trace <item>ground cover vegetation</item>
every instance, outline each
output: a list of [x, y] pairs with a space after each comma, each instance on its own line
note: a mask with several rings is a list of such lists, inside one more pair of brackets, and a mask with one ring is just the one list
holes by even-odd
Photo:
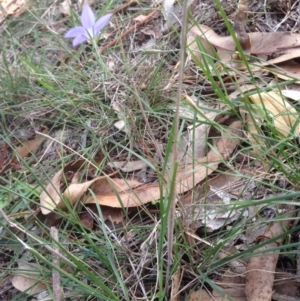
[[42, 0], [33, 2], [0, 1], [0, 13], [0, 92], [0, 234], [0, 300], [188, 300], [217, 301], [299, 300], [300, 290], [299, 157], [299, 98], [300, 1], [226, 1], [210, 0], [182, 2], [168, 1], [54, 1]]

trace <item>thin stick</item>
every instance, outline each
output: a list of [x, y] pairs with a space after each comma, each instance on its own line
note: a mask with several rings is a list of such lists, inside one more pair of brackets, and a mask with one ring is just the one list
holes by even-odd
[[143, 25], [147, 24], [155, 15], [159, 10], [157, 9], [153, 11], [148, 15], [144, 17], [146, 18], [142, 21], [138, 22], [131, 27], [122, 34], [117, 38], [109, 43], [105, 46], [99, 49], [100, 54], [101, 54], [110, 48], [114, 46], [114, 45], [125, 37], [132, 32]]
[[[184, 75], [185, 59], [186, 37], [187, 26], [188, 14], [188, 0], [185, 0], [183, 6], [183, 20], [181, 32], [181, 41], [180, 56], [179, 77], [179, 81], [177, 98], [176, 105], [176, 111], [174, 123], [174, 136], [173, 155], [172, 162], [173, 170], [176, 171], [179, 164], [177, 152], [178, 152], [179, 136], [178, 138], [179, 126], [179, 116], [180, 106], [182, 94], [182, 86]], [[175, 190], [171, 199], [171, 203], [168, 218], [168, 229], [167, 236], [168, 240], [167, 245], [167, 264], [166, 279], [166, 283], [169, 281], [172, 259], [173, 242], [175, 219], [176, 200], [178, 197], [177, 191]], [[176, 181], [176, 175], [172, 175], [170, 178]], [[176, 190], [176, 184], [174, 189]]]
[[[61, 286], [60, 274], [57, 270], [53, 269], [52, 274], [52, 280], [53, 292], [55, 301], [63, 301], [64, 299], [64, 295], [63, 290]], [[58, 231], [56, 227], [51, 227], [50, 230], [50, 234], [54, 241], [58, 242], [59, 238]], [[60, 264], [59, 257], [54, 254], [53, 255], [53, 259], [52, 261], [54, 266], [60, 267]], [[55, 245], [54, 246], [54, 251], [55, 249], [59, 255], [60, 253], [60, 252], [59, 248]]]
[[116, 14], [122, 11], [127, 9], [129, 7], [134, 5], [138, 3], [138, 1], [136, 0], [131, 0], [133, 1], [128, 1], [128, 2], [118, 7], [111, 12], [112, 14]]

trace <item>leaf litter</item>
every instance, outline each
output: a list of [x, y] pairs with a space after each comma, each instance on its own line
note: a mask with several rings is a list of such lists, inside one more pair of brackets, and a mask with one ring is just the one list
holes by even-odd
[[18, 265], [18, 269], [12, 279], [12, 283], [14, 287], [21, 291], [25, 291], [28, 294], [36, 294], [40, 293], [45, 290], [47, 284], [43, 281], [41, 281], [42, 276], [39, 270], [39, 267], [34, 264], [30, 264], [25, 262], [19, 262]]
[[[240, 75], [240, 70], [246, 73], [243, 55], [246, 56], [254, 73], [271, 72], [281, 78], [297, 74], [288, 64], [284, 66], [282, 63], [300, 57], [296, 50], [300, 43], [299, 34], [287, 32], [248, 32], [247, 27], [247, 1], [240, 1], [234, 20], [233, 28], [244, 55], [237, 50], [236, 41], [230, 36], [220, 36], [211, 28], [203, 24], [191, 27], [188, 33], [189, 50], [191, 57], [204, 64], [208, 55], [218, 61], [224, 81], [227, 74], [242, 82], [236, 90], [243, 104], [239, 109], [241, 119], [233, 118], [226, 105], [216, 111], [216, 106], [208, 107], [207, 111], [199, 109], [199, 102], [192, 99], [188, 85], [182, 102], [187, 101], [194, 113], [193, 117], [182, 114], [181, 119], [185, 132], [182, 136], [181, 165], [178, 171], [175, 189], [183, 199], [182, 207], [178, 207], [185, 212], [180, 218], [185, 226], [184, 233], [190, 236], [191, 247], [197, 250], [203, 248], [203, 236], [207, 245], [213, 248], [217, 246], [210, 237], [206, 237], [203, 233], [217, 233], [226, 230], [240, 229], [241, 235], [225, 242], [218, 255], [224, 258], [241, 254], [251, 246], [258, 246], [248, 261], [234, 259], [228, 262], [228, 269], [223, 271], [219, 281], [212, 274], [208, 276], [213, 283], [223, 290], [226, 296], [207, 282], [206, 289], [199, 289], [192, 292], [192, 284], [182, 294], [183, 282], [186, 276], [180, 264], [172, 277], [171, 300], [177, 300], [191, 293], [187, 300], [214, 300], [269, 300], [282, 297], [275, 286], [279, 253], [276, 247], [283, 242], [282, 238], [273, 240], [289, 229], [294, 209], [283, 205], [279, 208], [265, 208], [261, 201], [278, 193], [271, 184], [279, 181], [280, 177], [284, 178], [282, 189], [295, 189], [292, 180], [286, 180], [284, 175], [271, 169], [267, 173], [260, 166], [266, 162], [264, 156], [270, 132], [266, 131], [266, 125], [274, 131], [279, 142], [284, 139], [292, 140], [299, 135], [298, 108], [297, 103], [284, 99], [282, 95], [298, 101], [296, 94], [289, 96], [277, 88], [264, 92], [246, 94], [250, 91], [245, 80]], [[86, 206], [86, 211], [80, 212], [80, 220], [84, 226], [92, 231], [96, 229], [99, 205], [105, 222], [110, 221], [114, 226], [128, 223], [129, 216], [139, 212], [144, 213], [144, 222], [155, 219], [154, 228], [148, 233], [147, 246], [134, 234], [128, 235], [126, 243], [135, 249], [137, 244], [147, 255], [151, 253], [157, 233], [157, 216], [151, 214], [157, 212], [157, 201], [167, 195], [166, 187], [158, 181], [158, 170], [153, 158], [152, 146], [149, 141], [141, 147], [143, 160], [134, 155], [114, 156], [109, 161], [103, 156], [93, 158], [93, 163], [81, 158], [66, 164], [51, 177], [40, 196], [40, 204], [43, 215], [50, 215], [62, 209], [67, 211], [79, 204]], [[157, 13], [133, 18], [139, 25], [134, 25], [118, 38], [100, 49], [101, 53], [122, 40], [127, 48], [126, 36], [135, 30], [142, 36], [142, 43], [147, 43], [146, 37], [150, 31], [159, 31], [151, 21]], [[111, 104], [122, 124], [118, 129], [123, 131], [121, 138], [136, 134], [135, 125], [131, 118], [135, 108], [126, 102], [121, 108], [114, 108], [114, 101], [119, 104], [123, 95], [115, 93]], [[170, 93], [177, 84], [177, 72], [175, 66], [172, 73], [167, 73], [169, 81], [162, 82], [163, 91]], [[285, 213], [287, 220], [268, 222], [268, 218], [263, 218], [263, 211], [281, 211]], [[133, 274], [137, 277], [133, 290], [146, 292], [144, 285], [146, 281], [137, 281], [144, 270], [144, 266], [139, 265]], [[149, 77], [145, 76], [138, 65], [133, 64], [136, 78], [131, 80], [141, 79], [145, 81], [141, 87], [149, 86]], [[150, 183], [145, 183], [137, 175], [140, 170], [145, 170], [155, 175]], [[43, 140], [37, 140], [33, 147], [27, 145], [24, 157], [35, 151]], [[2, 146], [3, 154], [0, 160], [3, 174], [8, 170], [3, 159], [7, 153], [7, 146]], [[174, 3], [165, 1], [168, 15], [175, 13]], [[248, 213], [238, 204], [249, 201], [259, 204], [249, 206]], [[27, 290], [16, 283], [27, 282], [27, 275], [13, 283], [21, 291]], [[154, 28], [146, 31], [139, 29], [140, 25], [148, 23]], [[186, 72], [192, 74], [195, 67], [189, 61]], [[239, 146], [246, 143], [254, 154], [244, 150]], [[99, 177], [99, 167], [102, 163], [107, 169]], [[194, 261], [200, 264], [202, 255], [195, 253]], [[157, 138], [162, 146], [166, 148], [166, 140]], [[115, 236], [116, 241], [125, 248], [123, 241]], [[275, 146], [271, 155], [276, 155], [279, 149]], [[156, 37], [155, 42], [164, 38], [163, 34]], [[198, 288], [201, 281], [194, 275]], [[168, 182], [168, 172], [162, 175]], [[257, 219], [264, 225], [259, 229]], [[233, 253], [226, 251], [230, 247], [234, 249]], [[292, 64], [297, 71], [297, 61]], [[149, 264], [149, 260], [145, 260], [144, 265]], [[202, 46], [199, 51], [199, 40]], [[192, 276], [195, 271], [189, 270]], [[282, 298], [297, 297], [294, 295]], [[138, 46], [133, 49], [143, 49]], [[145, 63], [145, 69], [150, 66]], [[164, 22], [168, 21], [161, 17]]]

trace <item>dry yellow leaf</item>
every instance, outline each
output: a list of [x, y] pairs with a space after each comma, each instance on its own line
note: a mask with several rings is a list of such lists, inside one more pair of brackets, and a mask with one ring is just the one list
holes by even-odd
[[264, 92], [255, 94], [248, 96], [252, 103], [256, 105], [255, 113], [263, 120], [273, 120], [274, 126], [279, 133], [284, 137], [294, 137], [300, 134], [300, 130], [299, 121], [298, 119], [299, 115], [295, 108], [281, 95], [273, 91], [268, 92]]

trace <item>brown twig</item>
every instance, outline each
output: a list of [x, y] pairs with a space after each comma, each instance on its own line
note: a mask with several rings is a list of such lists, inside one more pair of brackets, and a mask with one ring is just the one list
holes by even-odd
[[129, 7], [134, 5], [138, 3], [138, 1], [136, 0], [131, 0], [133, 1], [128, 1], [128, 2], [122, 5], [111, 11], [112, 14], [116, 14], [122, 11], [127, 9]]
[[135, 24], [127, 30], [117, 38], [109, 43], [105, 46], [99, 49], [100, 54], [101, 54], [110, 48], [114, 46], [117, 42], [121, 40], [129, 34], [135, 30], [143, 25], [147, 24], [155, 15], [158, 11], [158, 9], [157, 9], [153, 11], [148, 15], [146, 16], [144, 20], [139, 22]]
[[2, 169], [7, 153], [8, 145], [6, 144], [2, 147], [1, 151], [0, 160], [0, 170]]

